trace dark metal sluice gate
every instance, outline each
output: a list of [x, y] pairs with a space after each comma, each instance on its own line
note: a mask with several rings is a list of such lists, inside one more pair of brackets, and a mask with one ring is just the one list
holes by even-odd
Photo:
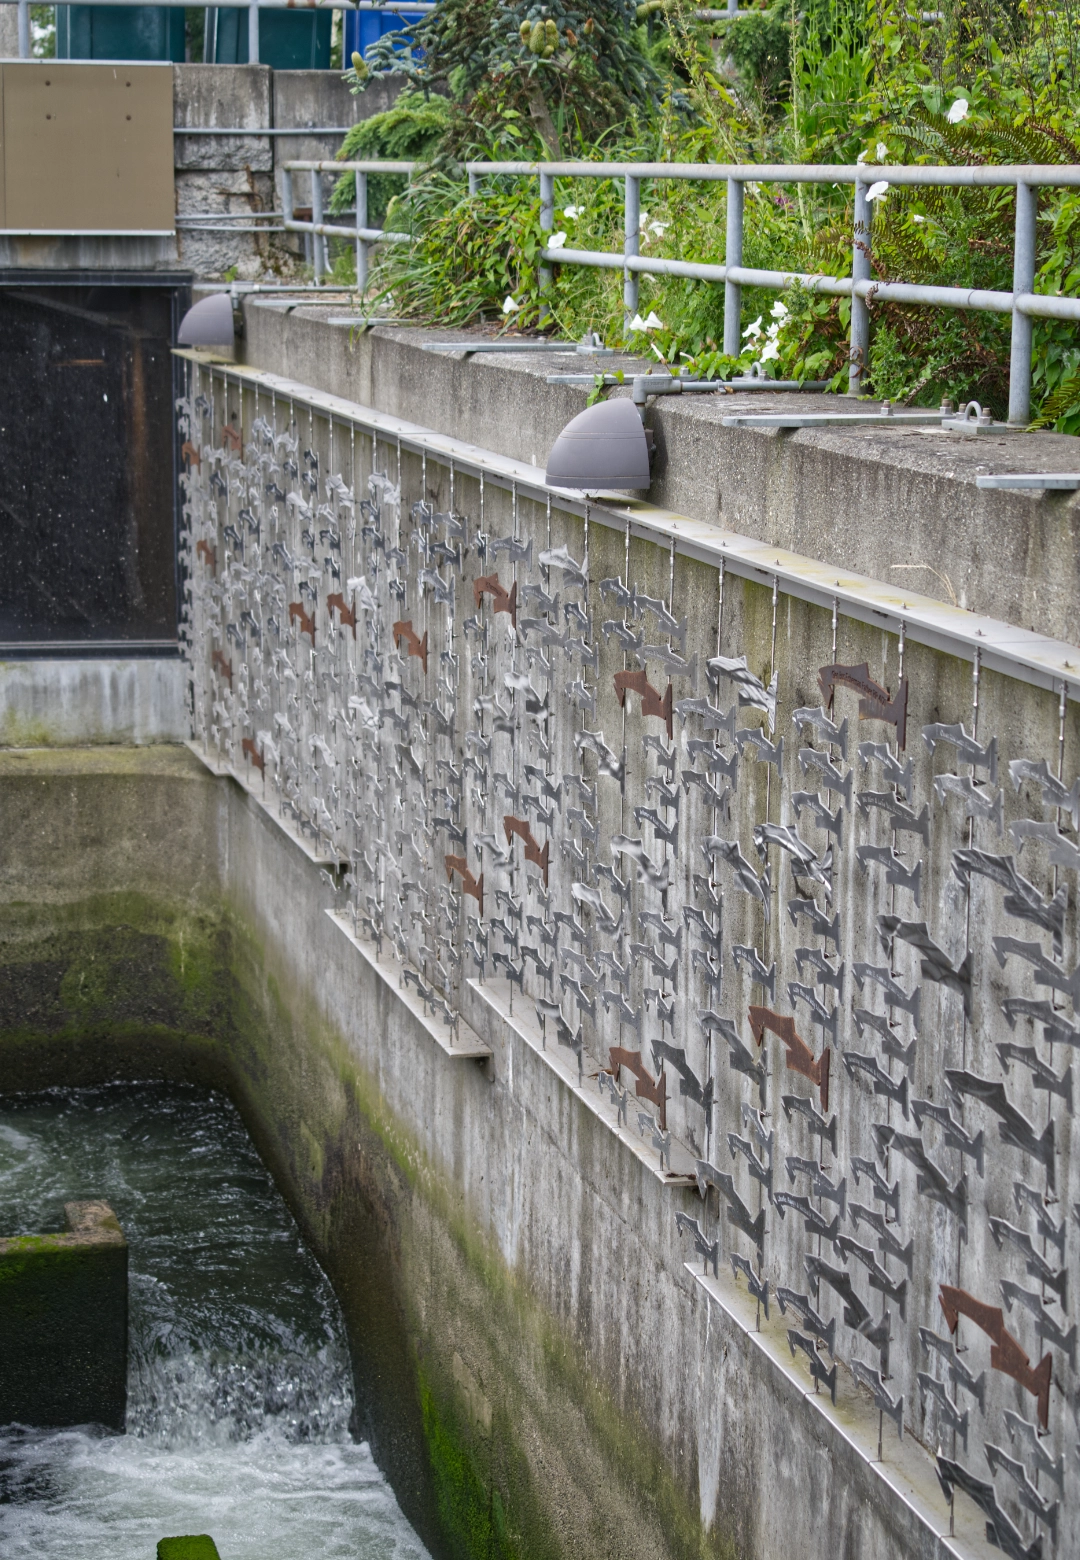
[[65, 278], [63, 284], [29, 275], [17, 285], [6, 279], [0, 290], [0, 653], [8, 658], [44, 654], [170, 654], [177, 644], [177, 457], [173, 412], [176, 370], [170, 351], [178, 317], [191, 298], [189, 277]]

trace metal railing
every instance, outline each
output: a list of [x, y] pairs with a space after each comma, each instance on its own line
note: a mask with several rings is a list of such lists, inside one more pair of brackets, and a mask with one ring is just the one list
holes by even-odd
[[[736, 358], [742, 350], [741, 319], [742, 289], [747, 286], [783, 291], [796, 282], [817, 293], [851, 298], [848, 394], [860, 395], [867, 371], [872, 301], [993, 312], [1012, 315], [1008, 422], [1024, 426], [1030, 419], [1032, 319], [1041, 318], [1080, 323], [1080, 299], [1035, 294], [1037, 191], [1040, 187], [1080, 188], [1079, 165], [1026, 165], [959, 167], [828, 165], [743, 165], [566, 161], [562, 162], [474, 162], [466, 164], [470, 193], [477, 193], [481, 178], [498, 175], [539, 179], [541, 230], [553, 232], [556, 178], [620, 179], [624, 186], [624, 239], [622, 253], [546, 247], [542, 251], [541, 285], [550, 285], [553, 264], [622, 270], [626, 322], [638, 311], [640, 275], [668, 275], [725, 285], [723, 351]], [[870, 193], [875, 186], [1016, 188], [1012, 289], [1008, 292], [876, 280], [872, 274], [872, 219]], [[754, 268], [743, 266], [744, 195], [747, 184], [845, 184], [855, 187], [851, 275], [838, 276]], [[325, 238], [332, 235], [356, 239], [358, 288], [366, 286], [368, 249], [371, 243], [405, 241], [405, 236], [367, 228], [367, 175], [380, 172], [412, 173], [416, 163], [333, 162], [286, 163], [285, 229], [316, 234], [315, 278], [325, 269]], [[725, 261], [717, 264], [641, 255], [640, 248], [640, 192], [643, 179], [724, 182], [727, 188]], [[355, 230], [322, 221], [321, 174], [353, 171], [357, 178], [357, 214]], [[313, 222], [292, 221], [291, 171], [311, 172]]]
[[[393, 174], [410, 176], [419, 164], [415, 161], [369, 160], [350, 161], [322, 160], [292, 160], [283, 164], [283, 203], [285, 231], [312, 235], [315, 279], [318, 283], [329, 268], [326, 239], [332, 236], [355, 241], [357, 288], [362, 294], [367, 285], [370, 246], [382, 242], [409, 242], [409, 235], [369, 227], [367, 217], [369, 174]], [[323, 174], [340, 175], [354, 173], [356, 187], [354, 225], [350, 227], [324, 222]], [[294, 215], [293, 172], [305, 172], [311, 175], [311, 221], [299, 220]]]

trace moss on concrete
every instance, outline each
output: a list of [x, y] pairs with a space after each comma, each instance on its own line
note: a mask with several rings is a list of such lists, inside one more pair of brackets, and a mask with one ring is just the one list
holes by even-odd
[[220, 1560], [219, 1553], [214, 1540], [208, 1535], [204, 1534], [161, 1538], [157, 1543], [157, 1560]]
[[127, 1339], [127, 1247], [115, 1218], [103, 1203], [68, 1204], [69, 1232], [0, 1237], [0, 1423], [60, 1426], [92, 1422], [123, 1430], [126, 1410]]
[[[78, 892], [34, 895], [31, 852], [0, 913], [0, 1048], [6, 1089], [140, 1077], [193, 1079], [227, 1088], [342, 1302], [355, 1368], [358, 1433], [368, 1439], [406, 1514], [434, 1554], [460, 1560], [543, 1560], [620, 1552], [729, 1557], [733, 1548], [717, 1529], [705, 1534], [698, 1516], [692, 1457], [677, 1482], [669, 1459], [631, 1405], [617, 1403], [563, 1320], [549, 1313], [479, 1225], [460, 1188], [429, 1158], [422, 1140], [389, 1108], [376, 1079], [360, 1067], [348, 1043], [321, 1013], [317, 993], [295, 987], [280, 956], [262, 942], [242, 904], [227, 904], [211, 885], [166, 892], [168, 882], [110, 881], [108, 857], [77, 879]], [[57, 816], [71, 812], [72, 762], [49, 753], [38, 776]], [[92, 788], [112, 769], [124, 787], [135, 783], [130, 752], [93, 765]], [[34, 791], [43, 838], [55, 836], [46, 797]], [[160, 748], [147, 754], [151, 790], [162, 781]], [[186, 786], [184, 805], [205, 807], [199, 786]], [[191, 863], [178, 860], [171, 869], [183, 881]], [[127, 803], [142, 819], [147, 809], [136, 796]]]

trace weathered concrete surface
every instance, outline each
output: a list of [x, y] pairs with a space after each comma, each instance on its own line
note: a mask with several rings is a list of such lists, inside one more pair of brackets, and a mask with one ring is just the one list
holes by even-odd
[[[437, 1555], [605, 1556], [942, 1554], [905, 1500], [886, 1499], [866, 1459], [831, 1442], [802, 1383], [779, 1374], [685, 1270], [672, 1213], [699, 1206], [692, 1192], [670, 1190], [622, 1148], [506, 1026], [492, 1025], [493, 1063], [452, 1062], [371, 974], [322, 910], [335, 897], [314, 867], [233, 783], [212, 779], [188, 752], [157, 748], [0, 754], [0, 828], [11, 845], [0, 868], [3, 1080], [10, 1089], [121, 1076], [201, 1077], [227, 1085], [342, 1299], [352, 1343], [360, 1421], [410, 1518]], [[961, 1513], [959, 1552], [983, 1552], [969, 1515]]]
[[188, 718], [184, 702], [185, 677], [182, 662], [176, 656], [117, 660], [109, 658], [53, 659], [0, 662], [0, 747], [36, 747], [75, 744], [180, 742], [187, 736]]
[[128, 1294], [127, 1289], [128, 1249], [114, 1212], [103, 1200], [66, 1202], [67, 1233], [0, 1237], [0, 1424], [56, 1426], [96, 1423], [119, 1431], [125, 1427], [126, 1403]]
[[[391, 106], [401, 84], [384, 81], [354, 98], [337, 71], [274, 71], [266, 66], [179, 65], [174, 68], [174, 124], [182, 126], [250, 129], [251, 136], [176, 136], [175, 141], [177, 214], [210, 213], [233, 216], [283, 209], [282, 164], [293, 159], [333, 158], [341, 142], [341, 134], [311, 134], [311, 130], [337, 130]], [[296, 236], [197, 232], [188, 227], [178, 233], [179, 261], [202, 277], [219, 277], [235, 265], [241, 279], [249, 279], [269, 269], [288, 273], [294, 260], [303, 254], [303, 240]], [[259, 129], [296, 129], [296, 135], [258, 136]], [[308, 202], [307, 183], [300, 179], [295, 192], [298, 205]]]
[[[244, 215], [281, 209], [281, 164], [288, 159], [332, 158], [340, 145], [340, 134], [313, 135], [304, 131], [344, 127], [391, 106], [401, 83], [382, 80], [354, 98], [336, 71], [273, 71], [269, 66], [179, 64], [173, 67], [174, 126], [250, 129], [250, 136], [174, 136], [175, 214]], [[304, 247], [299, 238], [246, 232], [198, 232], [182, 227], [175, 238], [125, 237], [0, 237], [0, 268], [167, 270], [185, 267], [199, 277], [219, 277], [235, 266], [242, 280], [261, 275], [268, 269], [290, 274]], [[16, 7], [0, 4], [0, 25], [14, 38]], [[255, 132], [277, 127], [298, 130], [296, 135], [262, 137]], [[0, 52], [17, 55], [17, 45]]]
[[[729, 413], [777, 410], [852, 410], [844, 397], [755, 393], [654, 401], [647, 416], [659, 446], [649, 500], [688, 516], [945, 600], [1069, 641], [1080, 640], [1080, 495], [979, 491], [974, 480], [979, 472], [1076, 470], [1080, 461], [1078, 440], [1048, 433], [965, 439], [934, 431], [872, 427], [788, 432], [723, 428], [720, 419]], [[362, 335], [326, 321], [341, 309], [303, 307], [284, 313], [247, 301], [244, 361], [541, 466], [560, 429], [586, 404], [586, 388], [544, 383], [548, 373], [634, 366], [631, 359], [597, 360], [576, 356], [450, 357], [422, 352], [422, 341], [462, 339], [462, 332], [380, 327]]]

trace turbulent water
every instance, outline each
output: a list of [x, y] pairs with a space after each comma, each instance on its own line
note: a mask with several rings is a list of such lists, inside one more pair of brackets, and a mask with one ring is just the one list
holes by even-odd
[[192, 1089], [139, 1086], [59, 1093], [0, 1103], [0, 1233], [19, 1234], [64, 1228], [63, 1203], [75, 1199], [104, 1196], [118, 1216], [130, 1246], [130, 1336], [127, 1435], [119, 1436], [84, 1428], [60, 1431], [0, 1429], [0, 1554], [7, 1560], [153, 1560], [157, 1539], [168, 1534], [210, 1532], [224, 1560], [424, 1560], [426, 1554], [364, 1444], [349, 1437], [352, 1392], [343, 1327], [332, 1291], [299, 1235], [232, 1107], [219, 1096]]

